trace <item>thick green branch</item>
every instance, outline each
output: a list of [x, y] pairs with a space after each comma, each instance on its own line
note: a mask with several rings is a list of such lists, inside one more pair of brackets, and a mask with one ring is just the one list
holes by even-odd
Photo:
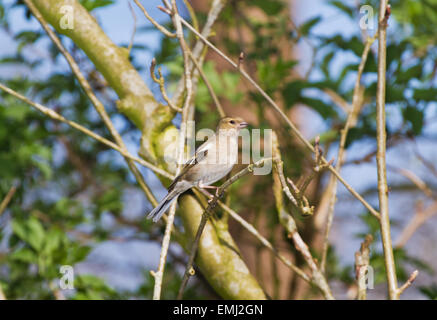
[[[34, 5], [38, 8], [42, 15], [58, 32], [67, 36], [73, 40], [75, 44], [83, 50], [119, 97], [117, 104], [119, 111], [123, 113], [142, 131], [141, 156], [154, 163], [174, 173], [176, 169], [176, 158], [178, 130], [170, 123], [175, 114], [169, 108], [157, 102], [151, 92], [135, 69], [128, 60], [128, 51], [114, 44], [102, 30], [94, 18], [76, 1], [68, 0], [33, 0]], [[223, 239], [223, 230], [219, 236], [212, 224], [208, 222], [201, 240], [196, 262], [206, 278], [222, 297], [230, 299], [265, 299], [265, 295], [254, 277], [250, 274], [229, 234]], [[198, 201], [191, 195], [185, 195], [180, 198], [181, 208], [180, 213], [188, 236], [193, 238], [202, 215], [203, 209]], [[64, 6], [70, 8], [74, 25], [71, 29], [62, 29], [61, 24], [61, 19], [65, 18]], [[164, 161], [164, 155], [174, 161]]]

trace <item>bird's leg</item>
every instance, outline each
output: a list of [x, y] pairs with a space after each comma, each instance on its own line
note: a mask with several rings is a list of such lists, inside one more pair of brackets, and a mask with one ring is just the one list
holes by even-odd
[[[199, 182], [198, 186], [199, 188], [208, 189], [215, 189], [215, 196], [218, 197], [219, 187], [213, 186], [204, 185], [203, 183]], [[213, 199], [214, 197], [213, 195], [209, 195], [210, 199], [208, 201], [209, 204]]]

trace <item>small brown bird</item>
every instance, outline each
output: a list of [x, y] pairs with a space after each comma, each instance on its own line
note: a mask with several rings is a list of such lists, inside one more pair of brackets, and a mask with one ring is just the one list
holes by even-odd
[[210, 185], [224, 177], [230, 172], [238, 160], [238, 138], [240, 130], [248, 125], [244, 120], [238, 117], [226, 117], [221, 119], [217, 127], [215, 134], [212, 136], [197, 149], [195, 155], [185, 164], [180, 173], [174, 180], [168, 189], [168, 193], [160, 203], [147, 216], [148, 219], [153, 218], [154, 222], [158, 221], [171, 204], [176, 200], [180, 194], [195, 186], [202, 188], [212, 188], [216, 189], [218, 188]]

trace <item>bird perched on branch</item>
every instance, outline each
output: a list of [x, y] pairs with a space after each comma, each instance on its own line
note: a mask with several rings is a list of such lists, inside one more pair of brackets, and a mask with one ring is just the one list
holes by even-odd
[[180, 173], [174, 180], [168, 189], [168, 193], [160, 203], [147, 216], [148, 219], [153, 218], [154, 222], [158, 221], [164, 213], [177, 198], [182, 193], [193, 187], [216, 189], [216, 194], [218, 188], [210, 185], [226, 176], [232, 169], [238, 160], [238, 138], [240, 130], [248, 125], [242, 118], [236, 117], [226, 117], [221, 119], [214, 134], [196, 150], [195, 154], [190, 160], [186, 162]]

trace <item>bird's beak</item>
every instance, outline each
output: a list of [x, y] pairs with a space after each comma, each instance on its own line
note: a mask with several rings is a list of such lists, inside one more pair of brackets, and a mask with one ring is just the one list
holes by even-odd
[[241, 122], [239, 125], [240, 130], [242, 128], [244, 128], [248, 126], [248, 123], [246, 122]]

